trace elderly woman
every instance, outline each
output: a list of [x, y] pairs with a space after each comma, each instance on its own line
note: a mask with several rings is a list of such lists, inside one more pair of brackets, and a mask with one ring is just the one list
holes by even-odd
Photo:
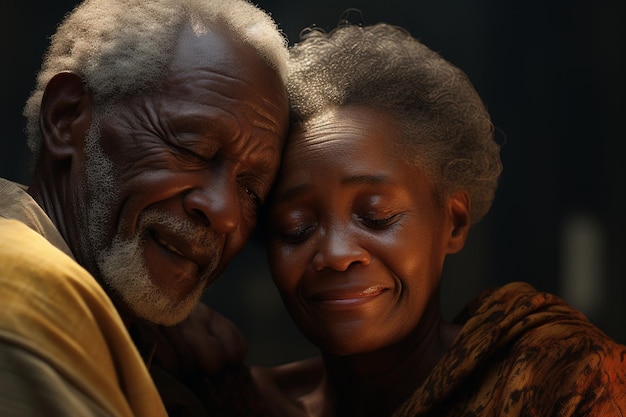
[[345, 26], [326, 34], [313, 30], [291, 50], [292, 70], [289, 86], [293, 127], [269, 209], [269, 260], [274, 279], [289, 312], [300, 329], [321, 350], [321, 357], [272, 369], [254, 368], [253, 373], [275, 416], [614, 416], [626, 413], [626, 347], [613, 342], [578, 312], [553, 295], [542, 293], [523, 283], [513, 283], [482, 293], [450, 324], [442, 318], [439, 291], [445, 256], [463, 248], [470, 226], [481, 219], [491, 206], [501, 168], [498, 148], [488, 112], [465, 74], [398, 27], [381, 24], [367, 27]]

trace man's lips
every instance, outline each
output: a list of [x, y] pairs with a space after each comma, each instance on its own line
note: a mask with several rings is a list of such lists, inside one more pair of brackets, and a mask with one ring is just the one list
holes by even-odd
[[150, 233], [154, 240], [165, 249], [175, 254], [195, 263], [200, 267], [208, 266], [211, 262], [211, 254], [209, 254], [207, 250], [201, 249], [185, 239], [178, 236], [178, 235], [161, 230], [156, 230], [152, 229]]
[[158, 234], [155, 234], [154, 236], [156, 241], [171, 251], [180, 255], [184, 257], [186, 255], [184, 255], [175, 247], [171, 245], [160, 237]]

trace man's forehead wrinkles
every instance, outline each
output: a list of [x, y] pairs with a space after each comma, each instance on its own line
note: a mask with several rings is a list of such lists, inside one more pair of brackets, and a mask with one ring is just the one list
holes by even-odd
[[[241, 99], [245, 96], [250, 95], [250, 100], [245, 101], [245, 105], [257, 113], [261, 114], [269, 118], [272, 111], [281, 110], [279, 104], [262, 94], [256, 84], [244, 79], [238, 77], [234, 77], [207, 69], [202, 71], [209, 75], [206, 77], [198, 77], [198, 74], [192, 73], [186, 74], [182, 73], [177, 75], [172, 79], [177, 83], [182, 82], [176, 85], [177, 89], [182, 88], [188, 90], [197, 90], [198, 86], [206, 88], [210, 93], [215, 94], [228, 99]], [[240, 95], [234, 94], [236, 85], [244, 93]]]
[[182, 69], [171, 74], [170, 79], [176, 82], [178, 87], [183, 87], [193, 85], [193, 83], [234, 83], [249, 88], [254, 87], [254, 83], [251, 82], [244, 77], [235, 75], [210, 67], [200, 67], [202, 68]]
[[[206, 94], [214, 94], [230, 100], [241, 99], [234, 93], [236, 89], [232, 82], [228, 85], [224, 83], [225, 79], [214, 79], [219, 77], [207, 78], [189, 75], [188, 77], [182, 78], [178, 78], [174, 81], [181, 84], [176, 86], [176, 90], [188, 91], [192, 93], [196, 92], [200, 89], [206, 90]], [[245, 85], [237, 79], [233, 79], [232, 81]], [[174, 91], [170, 92], [175, 95], [179, 94]]]
[[272, 113], [261, 108], [252, 108], [253, 110], [259, 117], [253, 120], [252, 125], [257, 128], [267, 131], [276, 132], [279, 128], [279, 120], [275, 117], [272, 116]]

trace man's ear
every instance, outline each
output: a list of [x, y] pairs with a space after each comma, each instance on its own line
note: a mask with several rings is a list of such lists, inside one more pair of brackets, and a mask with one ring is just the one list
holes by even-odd
[[471, 222], [470, 221], [470, 200], [466, 191], [458, 191], [448, 198], [446, 202], [446, 208], [452, 222], [452, 227], [448, 242], [448, 253], [450, 254], [459, 252], [463, 247], [467, 238]]
[[49, 155], [55, 160], [64, 160], [72, 157], [77, 152], [83, 152], [85, 138], [92, 121], [93, 105], [92, 95], [85, 89], [80, 76], [72, 72], [61, 72], [52, 77], [46, 87], [42, 100], [40, 115], [40, 125], [43, 141], [43, 145]]

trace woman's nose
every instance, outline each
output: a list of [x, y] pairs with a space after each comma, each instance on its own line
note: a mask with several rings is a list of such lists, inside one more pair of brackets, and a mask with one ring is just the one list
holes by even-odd
[[349, 232], [348, 228], [337, 228], [325, 231], [320, 238], [318, 249], [312, 261], [315, 270], [320, 271], [327, 268], [338, 271], [346, 271], [351, 265], [356, 264], [368, 265], [371, 259], [370, 253], [359, 242], [357, 236]]

